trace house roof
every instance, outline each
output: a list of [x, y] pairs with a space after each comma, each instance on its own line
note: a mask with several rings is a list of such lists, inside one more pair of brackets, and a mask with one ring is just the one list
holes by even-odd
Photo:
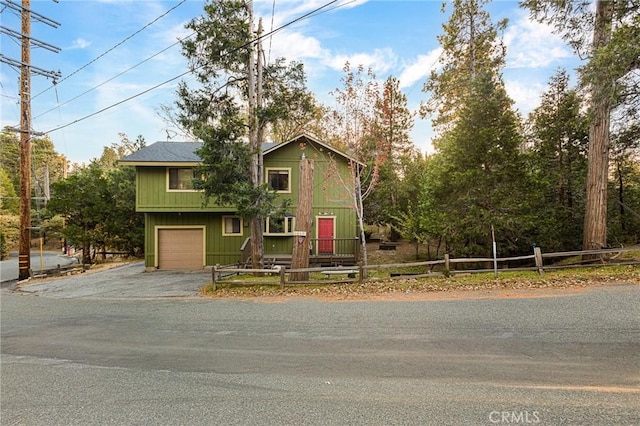
[[[119, 164], [127, 166], [158, 166], [168, 164], [175, 166], [180, 165], [190, 166], [201, 163], [202, 159], [195, 152], [202, 147], [203, 142], [155, 142], [119, 160]], [[320, 141], [316, 138], [307, 134], [303, 134], [285, 142], [280, 143], [268, 142], [263, 144], [263, 155], [267, 155], [291, 143], [296, 142], [303, 138], [316, 144], [343, 157], [349, 161], [352, 161], [362, 165], [363, 164], [350, 156]]]
[[297, 142], [301, 139], [305, 139], [323, 147], [325, 149], [333, 152], [343, 157], [349, 161], [351, 161], [363, 166], [364, 164], [353, 157], [321, 141], [314, 136], [307, 133], [303, 133], [288, 141], [280, 143], [267, 143], [263, 144], [263, 154], [266, 155], [293, 142]]
[[202, 142], [156, 142], [123, 158], [119, 161], [122, 165], [141, 166], [145, 165], [149, 166], [165, 164], [165, 163], [191, 165], [200, 163], [202, 160], [195, 152], [202, 147]]

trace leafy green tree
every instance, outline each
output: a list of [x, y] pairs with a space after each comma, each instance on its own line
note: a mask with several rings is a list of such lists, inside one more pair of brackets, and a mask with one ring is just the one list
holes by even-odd
[[113, 200], [107, 196], [106, 186], [107, 182], [101, 169], [94, 164], [74, 172], [65, 179], [54, 183], [52, 187], [53, 195], [47, 207], [52, 214], [64, 217], [66, 224], [64, 233], [71, 244], [83, 250], [82, 261], [86, 264], [92, 264], [91, 247], [103, 247], [105, 243], [104, 232], [104, 214], [112, 208]]
[[[119, 158], [145, 146], [144, 139], [141, 135], [132, 143], [125, 134], [120, 134], [121, 141], [105, 148], [102, 157], [91, 162], [89, 166], [78, 168], [65, 179], [55, 182], [52, 186], [52, 197], [47, 206], [47, 219], [44, 224], [46, 229], [51, 232], [60, 232], [74, 245], [83, 250], [83, 263], [93, 263], [93, 252], [109, 250], [124, 251], [131, 255], [141, 255], [144, 245], [144, 215], [135, 211], [135, 169], [131, 167], [115, 167]], [[60, 216], [64, 219], [64, 228], [59, 230]]]
[[[48, 191], [47, 185], [62, 178], [66, 167], [66, 161], [65, 157], [56, 152], [53, 143], [49, 136], [32, 139], [32, 187], [35, 196], [42, 197], [46, 195]], [[9, 176], [14, 187], [14, 191], [18, 194], [20, 183], [20, 141], [18, 135], [6, 127], [0, 135], [0, 168], [4, 169]]]
[[19, 183], [20, 176], [19, 172], [20, 168], [20, 142], [17, 133], [5, 127], [0, 134], [0, 168], [4, 169], [7, 174], [10, 178], [13, 186], [13, 192], [18, 194], [20, 181]]
[[[613, 110], [619, 109], [624, 117], [637, 117], [638, 105], [638, 81], [636, 73], [640, 66], [640, 6], [636, 0], [611, 1], [597, 0], [593, 10], [589, 1], [573, 2], [561, 0], [525, 0], [521, 3], [530, 10], [533, 17], [542, 22], [550, 23], [574, 48], [579, 55], [588, 58], [587, 65], [581, 69], [581, 83], [590, 91], [590, 125], [586, 204], [584, 223], [583, 245], [585, 249], [607, 246], [607, 214], [610, 141], [610, 128]], [[592, 30], [593, 38], [584, 37], [588, 29]]]
[[608, 214], [610, 235], [615, 244], [633, 244], [640, 241], [640, 126], [637, 122], [619, 131], [614, 133], [612, 139], [613, 180], [610, 184], [610, 209]]
[[453, 11], [448, 22], [443, 25], [444, 34], [438, 38], [443, 48], [441, 71], [433, 71], [423, 90], [431, 94], [431, 99], [422, 108], [422, 114], [437, 113], [434, 123], [439, 134], [434, 144], [437, 150], [430, 162], [427, 185], [423, 190], [428, 208], [433, 206], [439, 212], [426, 217], [443, 221], [446, 225], [435, 226], [431, 221], [430, 229], [441, 234], [449, 251], [461, 254], [489, 254], [491, 246], [491, 225], [495, 227], [499, 245], [503, 252], [510, 253], [528, 247], [532, 242], [521, 238], [532, 229], [532, 215], [525, 196], [528, 178], [520, 151], [522, 143], [520, 118], [512, 109], [513, 102], [507, 95], [500, 71], [504, 64], [505, 50], [499, 34], [506, 26], [506, 19], [494, 24], [483, 7], [487, 2], [483, 0], [458, 0], [453, 2]]
[[11, 249], [16, 246], [19, 240], [20, 227], [19, 224], [19, 219], [18, 215], [0, 213], [0, 260], [3, 260], [8, 257]]
[[530, 198], [538, 196], [535, 210], [538, 214], [538, 230], [537, 244], [548, 250], [574, 250], [581, 240], [585, 193], [585, 179], [587, 167], [588, 133], [588, 117], [582, 111], [582, 99], [574, 89], [569, 88], [569, 77], [565, 70], [559, 70], [551, 79], [547, 90], [543, 93], [540, 105], [529, 116], [529, 135], [532, 148], [529, 155], [534, 185], [530, 194]]
[[97, 164], [104, 170], [111, 170], [118, 167], [118, 161], [122, 158], [146, 146], [146, 141], [142, 135], [138, 135], [135, 141], [131, 141], [125, 133], [119, 133], [120, 142], [114, 142], [109, 146], [103, 148], [103, 152], [100, 158], [92, 160], [92, 162]]
[[495, 226], [498, 243], [504, 252], [511, 253], [528, 248], [532, 241], [522, 240], [532, 228], [532, 216], [526, 195], [529, 182], [520, 149], [522, 142], [519, 118], [511, 108], [513, 102], [508, 96], [500, 80], [487, 73], [481, 73], [474, 79], [474, 89], [469, 95], [460, 111], [460, 116], [452, 130], [446, 132], [440, 141], [440, 151], [433, 158], [436, 176], [431, 182], [433, 194], [440, 212], [451, 226], [444, 236], [451, 250], [460, 254], [487, 254], [491, 246], [490, 225]]
[[5, 213], [17, 215], [19, 214], [19, 204], [17, 195], [13, 184], [8, 174], [4, 168], [0, 168], [0, 213]]
[[294, 62], [287, 64], [281, 58], [270, 64], [264, 64], [259, 40], [262, 31], [260, 22], [256, 32], [250, 1], [207, 1], [204, 7], [204, 16], [190, 21], [185, 27], [195, 32], [195, 37], [182, 42], [183, 51], [197, 80], [196, 87], [190, 88], [183, 81], [178, 87], [179, 122], [196, 138], [203, 141], [203, 147], [198, 153], [204, 161], [200, 171], [204, 178], [196, 180], [196, 187], [203, 190], [207, 201], [212, 198], [219, 204], [234, 206], [240, 215], [250, 219], [253, 268], [261, 267], [263, 254], [263, 221], [276, 209], [274, 205], [275, 195], [263, 181], [262, 143], [269, 124], [283, 123], [292, 110], [304, 116], [301, 111], [313, 104], [306, 88], [306, 78], [302, 64]]
[[108, 171], [106, 178], [106, 193], [112, 199], [112, 204], [104, 216], [103, 226], [105, 231], [104, 239], [106, 247], [125, 252], [132, 256], [139, 256], [143, 254], [144, 246], [144, 215], [135, 211], [136, 188], [135, 181], [135, 167], [121, 167]]

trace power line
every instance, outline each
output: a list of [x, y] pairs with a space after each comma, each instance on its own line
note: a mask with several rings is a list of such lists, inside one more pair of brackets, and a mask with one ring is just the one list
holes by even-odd
[[152, 55], [123, 71], [99, 84], [93, 87], [70, 99], [61, 104], [59, 103], [54, 107], [34, 117], [34, 119], [38, 118], [63, 106], [79, 98], [92, 91], [97, 89], [139, 66], [148, 61], [161, 54], [180, 43], [186, 39], [194, 35], [196, 33], [193, 33], [181, 39], [180, 39], [171, 45]]
[[[106, 111], [129, 101], [174, 81], [203, 67], [204, 65], [199, 66], [192, 70], [188, 70], [176, 76], [155, 85], [136, 94], [115, 103], [99, 110], [68, 123], [57, 127], [47, 131], [44, 133], [51, 133], [62, 129], [102, 113]], [[295, 23], [308, 18], [326, 8], [332, 4], [337, 2], [339, 0], [332, 0], [325, 4], [267, 33], [259, 36], [229, 51], [227, 55], [234, 53], [248, 46], [274, 34], [279, 31]], [[348, 4], [356, 0], [353, 0], [344, 4]]]
[[[147, 28], [155, 23], [162, 18], [167, 15], [181, 5], [187, 1], [185, 0], [181, 0], [179, 3], [158, 17], [112, 47], [75, 71], [60, 80], [56, 84], [58, 84], [66, 80], [71, 77], [106, 55], [120, 46]], [[56, 85], [51, 86], [32, 97], [34, 99], [46, 92]]]

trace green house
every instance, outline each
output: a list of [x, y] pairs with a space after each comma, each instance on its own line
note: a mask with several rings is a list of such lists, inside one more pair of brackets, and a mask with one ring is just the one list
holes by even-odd
[[[248, 257], [250, 230], [248, 221], [237, 215], [234, 207], [205, 204], [202, 192], [193, 189], [194, 168], [202, 162], [196, 152], [203, 144], [195, 142], [156, 142], [120, 160], [120, 165], [136, 167], [136, 210], [145, 214], [145, 264], [148, 269], [200, 269], [207, 266], [245, 263]], [[289, 209], [284, 216], [266, 218], [264, 222], [264, 258], [266, 262], [280, 263], [291, 257], [293, 247], [295, 218], [299, 188], [299, 166], [302, 158], [314, 159], [312, 223], [310, 238], [311, 262], [317, 264], [352, 264], [357, 260], [358, 248], [356, 214], [354, 208], [349, 167], [362, 167], [356, 160], [309, 135], [302, 135], [282, 144], [269, 143], [263, 144], [264, 179], [279, 196], [291, 200]]]

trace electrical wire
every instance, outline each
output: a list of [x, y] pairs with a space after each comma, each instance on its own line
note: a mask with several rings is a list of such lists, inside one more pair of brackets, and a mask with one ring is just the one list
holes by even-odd
[[[188, 70], [176, 76], [157, 84], [138, 93], [115, 103], [99, 110], [68, 123], [54, 128], [45, 132], [46, 133], [51, 133], [62, 129], [102, 113], [113, 108], [145, 94], [174, 81], [203, 67], [205, 65], [202, 65], [192, 70]], [[332, 4], [337, 2], [339, 0], [332, 0], [321, 6], [263, 35], [261, 35], [229, 51], [227, 55], [232, 54], [242, 49], [267, 37], [269, 37], [287, 27], [312, 16], [318, 13]], [[356, 0], [351, 1], [343, 4], [344, 5], [351, 3]]]
[[32, 100], [36, 98], [46, 92], [52, 88], [56, 85], [68, 79], [79, 72], [98, 60], [117, 48], [132, 38], [164, 17], [170, 13], [188, 0], [181, 0], [179, 3], [138, 30], [115, 45], [106, 51], [79, 68], [73, 72], [47, 88], [34, 96], [31, 97]]
[[[97, 85], [68, 100], [61, 104], [59, 103], [54, 107], [46, 111], [35, 116], [34, 119], [38, 118], [63, 106], [95, 90], [128, 72], [161, 54], [180, 43], [186, 39], [194, 35], [196, 33], [191, 33], [191, 34], [177, 41], [171, 45], [167, 47], [147, 58], [141, 61], [136, 64], [112, 77]], [[56, 95], [57, 98], [57, 92]]]

